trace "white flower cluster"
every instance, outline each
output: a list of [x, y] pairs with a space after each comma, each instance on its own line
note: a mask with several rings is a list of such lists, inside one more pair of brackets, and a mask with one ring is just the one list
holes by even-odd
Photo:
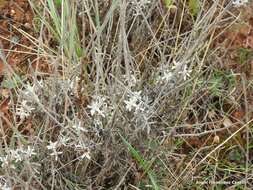
[[244, 4], [248, 3], [248, 0], [232, 0], [232, 3], [233, 5], [238, 7], [241, 6], [246, 5]]
[[47, 149], [51, 151], [50, 155], [56, 158], [55, 159], [57, 162], [58, 159], [58, 155], [62, 154], [63, 152], [57, 150], [60, 145], [58, 141], [52, 142], [51, 140], [49, 144], [47, 147]]
[[126, 105], [126, 110], [130, 112], [133, 111], [136, 113], [139, 111], [143, 111], [144, 109], [144, 107], [141, 95], [141, 91], [135, 91], [137, 92], [132, 92], [128, 94], [128, 96], [127, 100], [124, 100], [124, 102]]
[[142, 95], [145, 94], [145, 93], [141, 91], [134, 91], [136, 92], [131, 92], [127, 94], [127, 96], [126, 100], [124, 100], [125, 105], [125, 109], [129, 112], [133, 112], [134, 113], [134, 117], [135, 119], [133, 120], [138, 128], [146, 129], [149, 134], [150, 130], [150, 127], [152, 123], [152, 122], [149, 121], [152, 116], [153, 112], [153, 109], [151, 105], [151, 101], [149, 97], [146, 95]]
[[38, 102], [40, 101], [38, 95], [38, 91], [42, 89], [43, 87], [43, 82], [41, 79], [39, 82], [38, 80], [36, 84], [35, 82], [32, 86], [29, 82], [25, 85], [24, 91], [23, 89], [22, 92], [26, 99], [29, 99], [30, 101], [34, 100], [32, 101]]
[[173, 79], [173, 75], [175, 75], [175, 73], [178, 73], [180, 77], [181, 76], [184, 80], [187, 80], [189, 78], [192, 71], [193, 70], [188, 69], [188, 66], [185, 64], [183, 65], [179, 62], [174, 61], [174, 65], [171, 68], [161, 69], [162, 71], [162, 75], [158, 77], [159, 78], [155, 81], [159, 83], [160, 82], [169, 82]]
[[34, 149], [29, 146], [25, 149], [22, 147], [15, 150], [8, 150], [5, 156], [1, 156], [0, 159], [2, 169], [7, 167], [15, 169], [15, 167], [14, 163], [16, 163], [21, 162], [30, 158], [34, 155], [36, 155], [36, 152], [35, 154]]
[[70, 141], [71, 143], [71, 138], [63, 134], [59, 134], [61, 135], [57, 138], [60, 138], [58, 140], [59, 144], [60, 144], [67, 147], [68, 146], [69, 146]]
[[188, 69], [188, 66], [186, 65], [184, 65], [181, 71], [177, 72], [182, 75], [184, 80], [188, 80], [186, 79], [189, 78], [192, 71], [193, 70]]
[[179, 70], [178, 73], [179, 74], [183, 77], [184, 80], [188, 80], [186, 79], [189, 78], [192, 71], [193, 70], [188, 69], [188, 66], [185, 64], [179, 63], [181, 62], [173, 61], [174, 65], [172, 66], [172, 70]]
[[63, 154], [63, 152], [59, 150], [62, 145], [67, 147], [71, 147], [75, 149], [78, 153], [80, 152], [83, 154], [80, 157], [80, 159], [85, 159], [83, 158], [91, 159], [90, 153], [90, 149], [84, 144], [86, 143], [81, 143], [79, 142], [77, 143], [73, 141], [72, 142], [71, 144], [71, 139], [65, 136], [60, 136], [60, 139], [58, 141], [52, 142], [50, 141], [49, 145], [47, 147], [48, 150], [51, 151], [50, 156], [54, 157], [55, 159], [55, 161], [57, 161], [59, 157], [59, 155]]
[[170, 82], [173, 78], [173, 71], [172, 73], [171, 69], [167, 69], [169, 68], [165, 69], [160, 69], [163, 71], [158, 71], [155, 76], [155, 83], [157, 84], [165, 82]]
[[80, 121], [75, 121], [73, 125], [73, 122], [70, 122], [70, 124], [61, 130], [60, 134], [55, 142], [50, 141], [48, 147], [47, 145], [47, 149], [51, 152], [50, 155], [50, 156], [54, 157], [55, 161], [57, 161], [60, 155], [64, 153], [60, 150], [63, 150], [64, 146], [66, 149], [67, 147], [73, 149], [79, 154], [81, 153], [80, 159], [85, 159], [83, 158], [91, 159], [90, 153], [90, 149], [89, 148], [86, 144], [82, 138], [82, 132], [86, 133], [87, 132], [88, 132], [82, 125]]
[[90, 109], [91, 116], [96, 116], [94, 115], [101, 116], [104, 118], [106, 114], [108, 107], [107, 103], [106, 102], [106, 97], [100, 96], [95, 96], [93, 99], [93, 100], [90, 105], [86, 106]]
[[16, 109], [16, 115], [20, 117], [21, 120], [23, 120], [28, 117], [29, 117], [32, 112], [35, 108], [26, 100], [23, 100], [17, 104]]
[[34, 105], [40, 101], [38, 95], [37, 95], [39, 90], [43, 88], [43, 81], [38, 81], [38, 85], [34, 84], [32, 85], [29, 83], [26, 84], [23, 90], [21, 90], [19, 99], [17, 103], [15, 113], [21, 120], [22, 121], [26, 118], [30, 116], [33, 110], [35, 110], [35, 109]]

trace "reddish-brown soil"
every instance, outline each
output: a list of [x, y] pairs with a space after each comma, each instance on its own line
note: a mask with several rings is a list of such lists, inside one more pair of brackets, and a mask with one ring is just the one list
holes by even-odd
[[[0, 42], [1, 48], [5, 50], [3, 53], [5, 54], [8, 64], [15, 68], [17, 66], [21, 64], [27, 60], [28, 55], [23, 53], [18, 52], [28, 52], [27, 47], [31, 47], [31, 44], [27, 38], [17, 30], [21, 29], [26, 32], [31, 32], [33, 18], [33, 14], [31, 9], [27, 0], [16, 0], [14, 1], [5, 1], [2, 5], [0, 9], [0, 30], [1, 38]], [[0, 60], [0, 74], [3, 75], [4, 69], [4, 65], [3, 60]], [[23, 47], [19, 46], [20, 43]]]
[[14, 71], [19, 72], [22, 67], [22, 65], [27, 64], [28, 66], [28, 60], [32, 61], [29, 48], [32, 48], [32, 43], [22, 34], [18, 30], [22, 30], [26, 32], [31, 34], [33, 33], [32, 28], [33, 17], [33, 13], [31, 9], [27, 0], [0, 0], [0, 48], [2, 53], [5, 60], [0, 59], [0, 96], [1, 94], [0, 103], [1, 114], [0, 116], [3, 120], [3, 125], [6, 127], [11, 126], [11, 116], [8, 105], [10, 90], [1, 88], [1, 84], [3, 81], [11, 72], [7, 72], [10, 68], [7, 67], [5, 63], [7, 63]]

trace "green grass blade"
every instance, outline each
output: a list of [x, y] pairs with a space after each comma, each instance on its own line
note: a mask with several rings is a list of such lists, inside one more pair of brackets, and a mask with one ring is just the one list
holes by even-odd
[[166, 8], [168, 8], [169, 9], [173, 3], [172, 0], [164, 0], [164, 1]]
[[128, 149], [134, 158], [136, 160], [137, 160], [143, 170], [147, 173], [150, 180], [152, 184], [154, 190], [160, 190], [160, 188], [158, 184], [157, 185], [157, 181], [154, 176], [152, 172], [152, 171], [149, 170], [149, 166], [147, 162], [145, 160], [135, 148], [120, 134], [120, 136], [124, 143], [128, 148]]
[[200, 4], [199, 0], [189, 0], [189, 6], [190, 12], [193, 17], [197, 16], [200, 10]]
[[57, 10], [54, 4], [53, 0], [47, 0], [48, 5], [50, 14], [56, 29], [58, 35], [61, 36], [61, 21], [59, 15], [57, 14]]
[[55, 0], [56, 7], [57, 6], [61, 6], [62, 0]]

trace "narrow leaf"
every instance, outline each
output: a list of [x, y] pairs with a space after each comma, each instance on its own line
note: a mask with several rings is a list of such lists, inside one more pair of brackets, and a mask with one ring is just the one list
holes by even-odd
[[164, 0], [164, 1], [166, 8], [168, 8], [169, 9], [172, 4], [172, 0]]
[[61, 6], [62, 0], [55, 0], [55, 4], [58, 6]]
[[189, 0], [189, 8], [191, 15], [195, 17], [199, 13], [200, 9], [200, 4], [199, 0]]
[[128, 149], [134, 158], [135, 159], [136, 159], [144, 171], [147, 172], [149, 178], [151, 182], [154, 189], [155, 190], [160, 190], [160, 188], [156, 181], [156, 180], [152, 172], [152, 171], [149, 170], [148, 164], [145, 160], [133, 146], [120, 134], [119, 134], [123, 141], [126, 145], [128, 148]]

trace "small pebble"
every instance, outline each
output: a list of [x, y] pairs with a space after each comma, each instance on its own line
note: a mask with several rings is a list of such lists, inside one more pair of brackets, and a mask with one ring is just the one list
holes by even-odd
[[214, 144], [219, 144], [220, 140], [220, 137], [217, 135], [215, 135], [213, 141]]
[[14, 13], [16, 13], [14, 9], [11, 9], [10, 14], [12, 16], [16, 14]]
[[31, 24], [29, 23], [25, 23], [24, 26], [26, 29], [31, 29]]

